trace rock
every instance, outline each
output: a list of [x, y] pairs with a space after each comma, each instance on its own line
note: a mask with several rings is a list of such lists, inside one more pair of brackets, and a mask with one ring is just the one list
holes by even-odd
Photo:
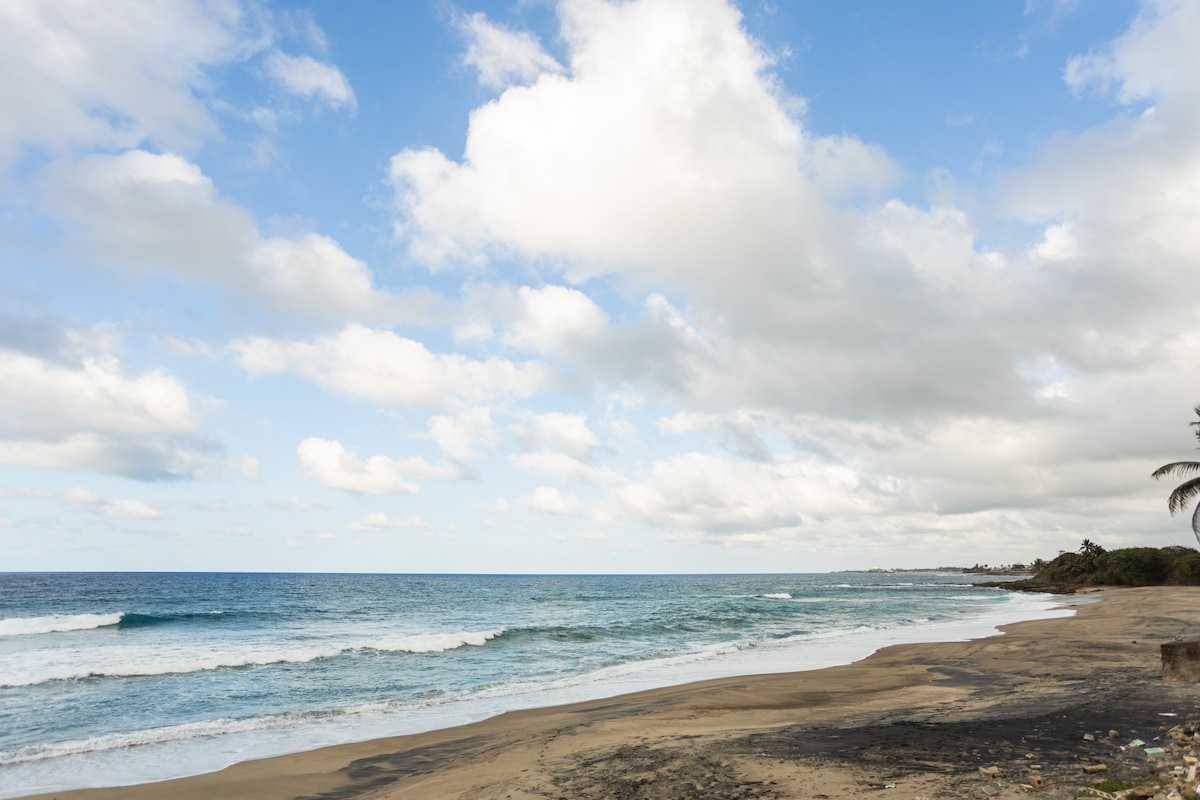
[[1116, 730], [1109, 730], [1108, 734], [1110, 738], [1120, 738], [1120, 733]]
[[1095, 741], [1095, 736], [1090, 733], [1085, 733], [1082, 740], [1090, 742]]

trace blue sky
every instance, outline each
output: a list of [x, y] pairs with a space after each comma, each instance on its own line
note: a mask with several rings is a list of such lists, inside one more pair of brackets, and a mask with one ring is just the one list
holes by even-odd
[[1200, 240], [1200, 76], [1190, 64], [1200, 25], [1198, 2], [736, 3], [713, 0], [318, 3], [135, 2], [7, 3], [0, 15], [0, 449], [0, 570], [159, 569], [435, 572], [653, 572], [798, 571], [1019, 561], [1052, 556], [1088, 537], [1108, 547], [1193, 543], [1186, 520], [1169, 518], [1153, 468], [1192, 454], [1189, 422], [1200, 392], [1196, 367]]

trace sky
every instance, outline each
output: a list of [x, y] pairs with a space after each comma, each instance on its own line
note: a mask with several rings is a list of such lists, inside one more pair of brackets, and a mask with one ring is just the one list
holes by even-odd
[[1092, 540], [1106, 547], [1195, 545], [1187, 516], [1171, 518], [1155, 467], [1194, 456], [1193, 410], [1200, 396], [1200, 76], [1200, 1], [810, 2], [707, 0], [545, 0], [318, 3], [227, 0], [10, 0], [0, 6], [0, 571], [162, 570], [558, 573], [796, 572], [1029, 562]]

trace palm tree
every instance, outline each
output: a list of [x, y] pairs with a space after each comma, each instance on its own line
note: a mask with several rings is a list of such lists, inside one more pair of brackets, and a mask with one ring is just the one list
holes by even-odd
[[[1183, 510], [1200, 496], [1200, 477], [1191, 477], [1175, 488], [1168, 499], [1168, 507], [1172, 516]], [[1156, 479], [1167, 476], [1184, 477], [1200, 474], [1200, 461], [1181, 461], [1166, 464], [1151, 474]], [[1192, 516], [1191, 524], [1193, 532], [1200, 543], [1200, 504], [1198, 504]], [[1189, 424], [1196, 428], [1195, 437], [1200, 441], [1200, 419]], [[1200, 418], [1200, 406], [1196, 406], [1194, 411]]]

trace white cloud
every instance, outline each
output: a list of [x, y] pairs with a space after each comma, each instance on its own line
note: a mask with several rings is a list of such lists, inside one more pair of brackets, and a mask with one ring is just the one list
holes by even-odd
[[548, 286], [541, 289], [522, 287], [518, 290], [519, 311], [510, 331], [503, 337], [506, 343], [540, 353], [560, 352], [575, 343], [599, 338], [608, 323], [608, 315], [580, 291], [560, 286]]
[[499, 438], [489, 409], [485, 407], [476, 407], [462, 411], [454, 416], [436, 415], [428, 419], [428, 428], [431, 436], [447, 455], [458, 460], [472, 460], [480, 458], [499, 443]]
[[967, 214], [960, 209], [946, 206], [936, 206], [926, 212], [897, 200], [891, 200], [866, 218], [861, 233], [863, 240], [880, 253], [891, 255], [906, 262], [907, 269], [926, 286], [934, 290], [953, 293], [964, 302], [976, 302], [974, 298], [985, 298], [994, 303], [996, 291], [1004, 291], [1000, 275], [1006, 266], [1005, 258], [997, 252], [977, 252], [975, 231]]
[[267, 501], [267, 505], [275, 510], [286, 511], [296, 510], [297, 511], [305, 511], [317, 508], [328, 508], [328, 504], [316, 499], [302, 498], [294, 496], [286, 500], [282, 500], [276, 499]]
[[647, 480], [614, 490], [609, 498], [613, 513], [647, 523], [661, 530], [699, 534], [716, 539], [768, 532], [795, 532], [809, 524], [814, 518], [834, 514], [842, 516], [867, 514], [880, 509], [880, 495], [846, 467], [799, 461], [771, 464], [729, 461], [694, 452], [655, 463]]
[[360, 520], [350, 523], [345, 526], [347, 530], [362, 531], [369, 531], [385, 529], [411, 529], [428, 527], [427, 523], [418, 515], [411, 515], [398, 519], [393, 519], [383, 512], [372, 512]]
[[257, 458], [247, 455], [242, 455], [237, 458], [236, 463], [241, 474], [249, 480], [258, 483], [261, 479], [261, 463]]
[[100, 497], [90, 490], [83, 487], [73, 487], [64, 491], [64, 497], [69, 504], [78, 507], [86, 507], [102, 502]]
[[64, 500], [73, 507], [120, 519], [161, 519], [166, 516], [163, 512], [144, 502], [132, 499], [120, 499], [108, 500], [83, 487], [72, 487], [63, 493]]
[[156, 519], [163, 518], [164, 514], [157, 509], [143, 502], [130, 499], [116, 499], [101, 506], [101, 513], [117, 518], [138, 519]]
[[290, 56], [276, 50], [269, 53], [264, 59], [264, 67], [268, 76], [289, 93], [307, 99], [317, 99], [334, 108], [343, 106], [356, 107], [355, 95], [346, 76], [335, 66], [315, 59], [308, 55]]
[[419, 457], [396, 460], [381, 455], [362, 460], [353, 452], [346, 449], [340, 442], [312, 437], [302, 441], [297, 448], [298, 456], [307, 476], [315, 477], [323, 486], [361, 494], [415, 494], [420, 492], [420, 486], [411, 480], [451, 480], [463, 477], [462, 472], [454, 466], [434, 466]]
[[574, 493], [564, 493], [553, 487], [539, 486], [531, 494], [517, 499], [517, 504], [525, 508], [542, 513], [557, 516], [568, 516], [580, 513], [584, 508], [583, 504]]
[[1064, 71], [1065, 82], [1078, 91], [1093, 85], [1106, 92], [1116, 83], [1118, 99], [1124, 103], [1160, 98], [1178, 102], [1194, 101], [1200, 89], [1200, 79], [1193, 70], [1181, 69], [1180, 65], [1188, 64], [1193, 57], [1196, 31], [1200, 29], [1200, 9], [1194, 3], [1178, 0], [1144, 0], [1129, 30], [1105, 48], [1072, 58]]
[[129, 377], [115, 355], [92, 354], [77, 365], [61, 365], [13, 351], [0, 350], [0, 375], [6, 388], [0, 397], [0, 408], [4, 411], [0, 431], [9, 436], [54, 436], [69, 431], [100, 431], [124, 434], [181, 433], [192, 430], [197, 421], [184, 386], [175, 378], [157, 370]]
[[548, 371], [537, 362], [515, 363], [499, 357], [478, 361], [459, 354], [434, 354], [419, 342], [385, 331], [352, 324], [333, 335], [318, 338], [311, 342], [292, 342], [253, 337], [237, 340], [230, 345], [245, 369], [253, 374], [292, 371], [335, 391], [389, 405], [399, 404], [439, 408], [451, 408], [501, 396], [529, 396], [547, 383]]
[[571, 414], [559, 412], [552, 412], [543, 414], [531, 414], [519, 424], [512, 426], [513, 431], [527, 448], [531, 450], [546, 448], [561, 451], [580, 461], [588, 460], [599, 445], [599, 441], [595, 434], [588, 426], [585, 413]]
[[740, 409], [726, 414], [706, 414], [694, 412], [678, 412], [660, 421], [659, 425], [662, 430], [672, 433], [715, 432], [725, 447], [745, 459], [755, 461], [769, 461], [772, 457], [771, 449], [760, 435], [759, 429], [777, 423], [766, 415], [746, 409]]
[[261, 33], [235, 0], [174, 0], [114, 0], [102, 3], [17, 0], [0, 4], [0, 74], [21, 78], [5, 80], [0, 87], [0, 168], [11, 165], [23, 145], [60, 153], [76, 147], [129, 148], [147, 140], [163, 148], [189, 147], [216, 134], [217, 128], [197, 94], [207, 86], [206, 68], [241, 60], [266, 45]]
[[1069, 224], [1050, 224], [1044, 229], [1043, 239], [1032, 247], [1030, 251], [1031, 257], [1039, 261], [1052, 263], [1059, 262], [1070, 262], [1078, 259], [1080, 251]]
[[[84, 469], [142, 479], [194, 477], [210, 463], [213, 447], [194, 436], [201, 421], [182, 382], [158, 369], [132, 375], [116, 355], [105, 350], [113, 344], [102, 339], [85, 344], [77, 341], [52, 359], [4, 348], [0, 342], [0, 382], [7, 388], [0, 395], [0, 463], [58, 469]], [[68, 330], [59, 334], [65, 341], [77, 340], [76, 332]]]
[[[700, 276], [721, 286], [780, 265], [779, 251], [806, 252], [805, 240], [829, 226], [813, 188], [827, 185], [844, 194], [859, 174], [870, 189], [895, 172], [884, 156], [852, 139], [810, 137], [791, 116], [775, 82], [765, 74], [771, 59], [740, 29], [738, 11], [721, 1], [607, 4], [578, 0], [558, 6], [570, 59], [568, 75], [544, 75], [535, 85], [506, 93], [473, 113], [463, 160], [455, 163], [436, 150], [407, 150], [393, 157], [391, 172], [401, 216], [397, 232], [408, 241], [412, 255], [434, 265], [476, 260], [490, 249], [514, 250], [529, 257], [564, 259], [571, 274], [584, 275], [614, 270], [649, 278], [690, 279]], [[740, 266], [736, 277], [726, 270], [732, 260]]]
[[47, 206], [70, 225], [75, 245], [116, 270], [146, 276], [168, 275], [187, 284], [215, 286], [240, 297], [248, 295], [275, 312], [315, 319], [378, 319], [427, 318], [438, 304], [431, 292], [418, 291], [404, 297], [377, 290], [367, 264], [345, 252], [333, 238], [315, 233], [270, 237], [262, 236], [250, 212], [221, 198], [212, 182], [196, 165], [176, 154], [132, 150], [116, 155], [98, 154], [54, 165], [44, 183]]
[[478, 12], [459, 18], [457, 25], [468, 45], [462, 61], [477, 70], [479, 83], [488, 89], [503, 89], [512, 85], [529, 83], [546, 73], [562, 73], [562, 67], [544, 51], [534, 36], [527, 32], [513, 31], [489, 21], [483, 13]]
[[621, 486], [627, 482], [625, 477], [615, 469], [590, 465], [563, 453], [542, 451], [511, 456], [511, 462], [519, 469], [526, 472], [556, 478], [567, 484], [583, 483], [604, 486]]
[[[1072, 61], [1065, 76], [1075, 87], [1115, 88], [1120, 102], [1151, 101], [1155, 104], [1137, 114], [1127, 113], [1077, 134], [1062, 133], [1049, 141], [1029, 167], [1009, 174], [1003, 184], [1009, 213], [1042, 229], [1042, 240], [1031, 245], [1030, 254], [1037, 269], [1023, 279], [1023, 308], [1010, 320], [1016, 337], [1039, 337], [1038, 344], [1068, 366], [1088, 372], [1121, 368], [1137, 360], [1147, 366], [1168, 357], [1196, 326], [1194, 297], [1200, 286], [1195, 263], [1200, 254], [1200, 232], [1193, 223], [1200, 211], [1200, 78], [1182, 65], [1190, 63], [1191, 42], [1200, 36], [1200, 10], [1192, 3], [1146, 2], [1128, 31], [1107, 47]], [[1175, 362], [1177, 372], [1187, 371], [1186, 360]], [[1145, 394], [1157, 393], [1158, 387], [1146, 386]]]

